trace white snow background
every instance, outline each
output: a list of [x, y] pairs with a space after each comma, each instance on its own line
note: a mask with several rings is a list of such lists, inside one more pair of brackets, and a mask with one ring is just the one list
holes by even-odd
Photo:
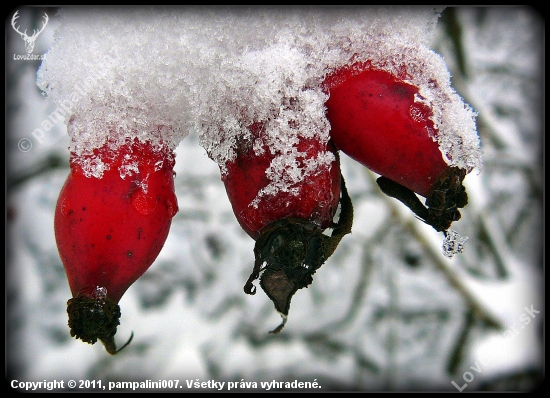
[[[234, 41], [239, 32], [254, 32], [254, 26], [238, 25], [268, 12], [268, 8], [244, 9], [173, 8], [174, 19], [149, 25], [142, 36], [128, 36], [127, 25], [148, 14], [137, 7], [127, 9], [128, 17], [112, 12], [112, 19], [85, 24], [91, 38], [115, 36], [109, 30], [119, 28], [120, 40], [109, 49], [115, 60], [117, 51], [151, 58], [148, 67], [163, 70], [166, 80], [150, 81], [144, 69], [142, 92], [128, 91], [144, 105], [125, 113], [128, 125], [156, 123], [151, 114], [176, 126], [173, 142], [176, 149], [176, 190], [180, 210], [173, 220], [169, 238], [153, 266], [128, 290], [120, 302], [122, 315], [116, 338], [120, 346], [134, 331], [134, 341], [115, 357], [106, 353], [101, 343], [92, 346], [70, 337], [65, 306], [70, 292], [53, 236], [53, 217], [56, 200], [68, 172], [69, 140], [65, 120], [49, 118], [57, 106], [36, 85], [40, 61], [20, 60], [13, 54], [26, 54], [22, 39], [9, 24], [15, 11], [20, 10], [18, 24], [29, 32], [40, 27], [46, 11], [50, 21], [36, 41], [33, 54], [46, 54], [54, 45], [54, 31], [61, 24], [54, 8], [22, 7], [6, 14], [6, 154], [7, 158], [6, 255], [6, 380], [19, 382], [101, 380], [105, 387], [109, 382], [179, 380], [179, 391], [207, 391], [187, 386], [187, 381], [214, 381], [235, 383], [235, 391], [253, 391], [240, 381], [254, 383], [277, 381], [317, 382], [321, 391], [502, 389], [523, 390], [535, 387], [543, 372], [543, 172], [543, 21], [534, 9], [522, 7], [446, 8], [438, 21], [412, 12], [410, 24], [387, 24], [387, 14], [402, 22], [408, 10], [400, 6], [383, 10], [357, 6], [355, 18], [336, 20], [331, 30], [319, 22], [335, 20], [335, 8], [315, 9], [316, 18], [307, 19], [308, 9], [280, 10], [260, 20], [257, 35]], [[441, 252], [442, 236], [413, 216], [409, 209], [378, 191], [374, 174], [341, 153], [342, 170], [355, 210], [353, 230], [314, 277], [313, 284], [294, 295], [287, 324], [279, 335], [268, 334], [281, 320], [262, 290], [248, 297], [242, 289], [252, 269], [254, 242], [239, 228], [220, 179], [220, 169], [203, 148], [212, 140], [212, 127], [231, 120], [223, 101], [234, 95], [239, 115], [246, 109], [248, 118], [267, 116], [281, 99], [262, 96], [277, 80], [277, 65], [294, 62], [312, 73], [321, 62], [337, 64], [345, 51], [336, 46], [316, 57], [319, 63], [307, 64], [304, 51], [326, 41], [353, 51], [358, 42], [372, 40], [381, 60], [395, 38], [415, 36], [434, 28], [427, 45], [444, 58], [424, 58], [420, 46], [415, 56], [427, 62], [426, 70], [440, 71], [442, 59], [450, 70], [452, 86], [476, 112], [484, 169], [468, 174], [465, 183], [470, 201], [452, 228], [468, 238], [463, 252], [448, 260]], [[55, 81], [69, 91], [87, 71], [78, 69], [94, 61], [94, 55], [75, 47], [63, 49], [62, 66], [73, 73]], [[101, 106], [83, 116], [80, 126], [98, 127], [114, 102], [124, 111], [125, 100], [112, 101], [99, 95], [92, 102]], [[179, 57], [186, 67], [208, 58], [212, 64], [188, 77], [175, 74], [170, 62]], [[381, 26], [379, 38], [351, 29], [365, 14]], [[177, 17], [197, 13], [203, 18], [196, 26], [179, 26], [187, 35], [174, 28]], [[164, 37], [168, 38], [158, 53], [140, 53], [150, 41]], [[319, 98], [314, 92], [300, 101], [297, 110], [310, 111]], [[289, 45], [293, 60], [276, 59], [269, 51]], [[109, 84], [125, 84], [110, 65], [104, 65]], [[303, 29], [295, 38], [292, 18], [305, 18]], [[500, 331], [484, 327], [481, 319], [492, 319], [501, 326]], [[72, 12], [84, 18], [94, 18], [94, 8]], [[322, 129], [328, 127], [312, 118], [302, 124]], [[413, 13], [419, 21], [437, 22], [436, 27], [414, 25]], [[286, 81], [294, 83], [304, 76], [290, 71]], [[214, 154], [222, 162], [229, 153], [222, 149]], [[162, 98], [146, 95], [155, 90], [165, 90]], [[185, 120], [176, 117], [179, 107], [185, 108]], [[454, 115], [446, 109], [440, 117], [446, 121]], [[266, 77], [248, 87], [237, 84]], [[242, 70], [253, 70], [256, 76], [244, 75]], [[219, 66], [219, 77], [208, 73]], [[243, 106], [245, 99], [259, 106]], [[244, 51], [250, 58], [235, 57]], [[247, 11], [248, 18], [234, 17]], [[146, 110], [150, 118], [138, 118]]]

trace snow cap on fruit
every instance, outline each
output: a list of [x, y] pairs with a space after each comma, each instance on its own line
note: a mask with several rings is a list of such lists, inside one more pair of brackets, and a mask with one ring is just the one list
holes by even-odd
[[185, 36], [192, 35], [193, 22], [187, 19], [188, 14], [161, 8], [89, 8], [84, 12], [78, 7], [60, 9], [59, 16], [60, 25], [55, 32], [55, 41], [45, 57], [37, 74], [37, 86], [57, 105], [56, 116], [64, 118], [71, 141], [69, 149], [77, 161], [81, 156], [90, 175], [100, 177], [108, 166], [101, 159], [91, 158], [95, 149], [100, 148], [108, 141], [113, 148], [123, 145], [125, 141], [136, 139], [150, 142], [153, 147], [165, 146], [172, 151], [188, 133], [190, 119], [181, 113], [186, 109], [189, 87], [185, 80], [185, 59], [178, 49]]

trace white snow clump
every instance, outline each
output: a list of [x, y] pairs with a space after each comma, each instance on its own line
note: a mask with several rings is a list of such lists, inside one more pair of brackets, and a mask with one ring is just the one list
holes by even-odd
[[[262, 136], [255, 138], [253, 147], [259, 154], [267, 147], [275, 157], [269, 171], [273, 189], [262, 190], [263, 194], [273, 193], [279, 188], [290, 192], [295, 181], [279, 181], [280, 176], [289, 175], [282, 170], [304, 155], [295, 150], [300, 138], [314, 138], [325, 144], [329, 140], [330, 124], [325, 115], [326, 94], [322, 89], [322, 81], [332, 71], [355, 62], [368, 61], [374, 66], [397, 75], [406, 69], [406, 81], [419, 87], [419, 100], [431, 107], [435, 127], [439, 129], [436, 139], [448, 164], [468, 169], [481, 168], [481, 154], [473, 111], [450, 86], [450, 74], [442, 58], [428, 47], [441, 11], [430, 6], [285, 7], [228, 7], [122, 8], [67, 8], [61, 10], [61, 26], [56, 32], [54, 45], [46, 55], [38, 74], [37, 84], [58, 106], [57, 110], [65, 116], [71, 141], [70, 151], [76, 155], [88, 155], [108, 141], [116, 146], [130, 137], [175, 148], [192, 127], [198, 131], [201, 144], [224, 174], [226, 163], [236, 157], [235, 145], [238, 140], [251, 138], [250, 126], [256, 122], [262, 123]], [[331, 163], [327, 153], [320, 153], [317, 166], [312, 162], [298, 171], [302, 178]]]

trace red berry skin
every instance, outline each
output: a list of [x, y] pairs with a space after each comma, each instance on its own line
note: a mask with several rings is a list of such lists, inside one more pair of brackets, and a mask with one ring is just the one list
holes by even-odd
[[406, 187], [427, 198], [433, 185], [448, 167], [436, 142], [432, 139], [438, 132], [429, 118], [433, 114], [426, 105], [413, 101], [418, 93], [418, 88], [384, 71], [375, 69], [367, 65], [354, 65], [353, 67], [343, 68], [330, 75], [325, 81], [324, 88], [330, 96], [326, 103], [328, 119], [331, 125], [331, 137], [338, 149], [375, 172]]
[[[178, 210], [176, 197], [174, 191], [173, 170], [174, 162], [172, 153], [167, 150], [155, 152], [149, 144], [136, 142], [120, 148], [114, 152], [108, 150], [106, 146], [95, 152], [105, 162], [110, 165], [101, 178], [85, 176], [79, 163], [71, 163], [71, 171], [61, 191], [55, 211], [54, 228], [59, 253], [66, 272], [73, 297], [96, 297], [98, 288], [105, 289], [107, 297], [116, 304], [129, 287], [149, 268], [160, 252], [168, 235], [172, 218]], [[119, 167], [130, 161], [137, 165], [137, 170], [123, 179]]]
[[305, 178], [301, 183], [294, 187], [298, 189], [297, 194], [289, 192], [280, 191], [273, 195], [261, 195], [256, 205], [252, 204], [260, 191], [271, 183], [266, 172], [274, 157], [267, 147], [263, 154], [258, 155], [244, 144], [239, 149], [235, 160], [227, 162], [226, 166], [227, 172], [222, 175], [222, 180], [224, 184], [235, 215], [242, 228], [255, 240], [260, 236], [262, 230], [273, 222], [286, 218], [297, 218], [310, 222], [318, 228], [325, 229], [331, 226], [340, 199], [340, 169], [337, 152], [332, 144], [326, 145], [315, 139], [302, 139], [297, 146], [297, 151], [307, 153], [300, 161], [301, 168], [307, 160], [311, 160], [321, 152], [327, 150], [331, 151], [335, 156], [335, 160], [331, 162], [330, 167], [323, 168], [309, 178]]

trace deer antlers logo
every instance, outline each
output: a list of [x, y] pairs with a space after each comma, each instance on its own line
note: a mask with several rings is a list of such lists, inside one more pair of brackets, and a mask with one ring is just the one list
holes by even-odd
[[36, 40], [40, 34], [46, 26], [49, 20], [48, 16], [46, 13], [43, 17], [45, 20], [41, 29], [39, 30], [34, 30], [34, 33], [30, 36], [27, 35], [27, 29], [22, 33], [16, 25], [16, 19], [19, 18], [18, 11], [16, 11], [12, 19], [11, 23], [13, 28], [16, 32], [20, 34], [25, 42], [25, 47], [28, 54], [32, 53], [34, 46]]

